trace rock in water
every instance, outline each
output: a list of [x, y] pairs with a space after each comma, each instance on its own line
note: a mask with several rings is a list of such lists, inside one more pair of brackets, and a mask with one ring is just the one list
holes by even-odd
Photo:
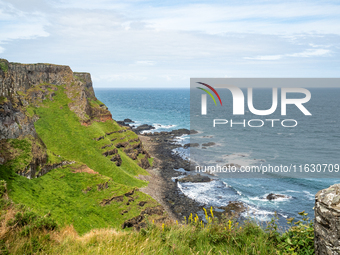
[[269, 201], [274, 200], [280, 198], [288, 198], [288, 196], [279, 194], [269, 193], [271, 194], [267, 195], [266, 199], [271, 200]]

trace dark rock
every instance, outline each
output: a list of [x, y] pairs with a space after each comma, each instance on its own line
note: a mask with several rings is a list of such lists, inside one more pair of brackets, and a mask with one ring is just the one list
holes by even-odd
[[220, 207], [220, 209], [224, 209], [225, 213], [228, 217], [234, 217], [238, 218], [242, 212], [246, 211], [247, 208], [246, 207], [242, 202], [236, 201], [230, 201], [228, 205], [224, 207]]
[[125, 210], [119, 213], [122, 215], [126, 214], [124, 213], [129, 213], [127, 212], [129, 211]]
[[270, 194], [266, 196], [266, 199], [271, 200], [269, 201], [274, 200], [280, 198], [289, 198], [288, 196], [279, 194], [270, 193]]
[[117, 154], [118, 153], [118, 149], [116, 147], [115, 149], [104, 152], [102, 155], [108, 157], [106, 156]]
[[213, 142], [209, 142], [208, 143], [204, 143], [201, 145], [205, 147], [217, 145]]
[[124, 222], [122, 226], [122, 229], [133, 227], [134, 227], [144, 220], [144, 216], [143, 215], [139, 215], [135, 217]]
[[116, 166], [120, 166], [122, 164], [122, 160], [119, 154], [115, 154], [110, 160], [116, 163]]
[[140, 201], [138, 205], [142, 207], [148, 202], [145, 201], [141, 201], [141, 203]]
[[107, 199], [103, 199], [100, 204], [100, 205], [104, 206], [109, 204], [114, 201], [115, 202], [123, 202], [124, 200], [124, 196], [122, 195], [120, 196], [115, 196], [111, 198]]
[[138, 165], [143, 168], [146, 169], [150, 167], [150, 164], [147, 157], [144, 157], [144, 159], [143, 157]]
[[128, 119], [124, 119], [124, 122], [127, 123], [134, 123], [134, 121], [131, 121], [133, 120], [126, 118]]
[[130, 144], [127, 142], [120, 142], [122, 143], [118, 143], [114, 146], [117, 148], [122, 148], [123, 147], [124, 148], [128, 146]]
[[186, 144], [183, 146], [184, 148], [193, 147], [197, 147], [200, 145], [197, 143], [190, 143]]
[[112, 144], [108, 144], [101, 147], [101, 149], [104, 149], [108, 147], [110, 147], [114, 144], [110, 143]]
[[189, 175], [182, 178], [178, 179], [178, 182], [184, 182], [182, 183], [189, 182], [209, 182], [213, 180], [208, 177], [209, 176], [205, 176], [198, 174], [191, 174], [193, 175]]
[[171, 133], [176, 136], [187, 135], [191, 134], [190, 133], [190, 130], [186, 129], [179, 129], [177, 130], [173, 130]]
[[132, 131], [137, 132], [135, 133], [140, 133], [142, 131], [147, 130], [151, 130], [156, 128], [151, 125], [145, 124], [143, 124], [139, 126], [132, 129]]
[[97, 190], [100, 191], [108, 188], [108, 182], [104, 182], [106, 183], [98, 184], [97, 185]]

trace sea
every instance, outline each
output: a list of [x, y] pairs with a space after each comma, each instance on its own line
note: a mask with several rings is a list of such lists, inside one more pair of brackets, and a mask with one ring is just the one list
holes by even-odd
[[[289, 119], [297, 119], [300, 123], [294, 128], [286, 128], [279, 125], [274, 128], [267, 124], [260, 128], [238, 127], [232, 128], [227, 125], [220, 127], [218, 132], [211, 134], [210, 122], [204, 126], [190, 123], [190, 89], [149, 89], [145, 88], [121, 89], [105, 89], [95, 88], [96, 97], [107, 106], [115, 120], [123, 120], [128, 118], [134, 121], [134, 125], [149, 124], [157, 128], [151, 132], [168, 131], [181, 128], [198, 130], [198, 134], [194, 135], [199, 144], [212, 142], [216, 145], [203, 148], [202, 144], [198, 147], [185, 149], [179, 148], [173, 151], [185, 158], [211, 164], [218, 162], [248, 166], [263, 164], [282, 165], [329, 164], [340, 164], [340, 111], [339, 106], [340, 88], [308, 88], [312, 96], [307, 108], [312, 114], [309, 119], [302, 115], [298, 109], [288, 108], [291, 114]], [[320, 190], [340, 182], [340, 175], [333, 172], [331, 176], [314, 175], [303, 175], [298, 178], [284, 178], [279, 175], [272, 174], [269, 178], [264, 178], [260, 175], [255, 178], [229, 178], [228, 174], [222, 173], [215, 174], [214, 181], [206, 183], [178, 183], [180, 189], [184, 194], [208, 207], [212, 206], [216, 207], [225, 206], [231, 201], [240, 201], [247, 205], [248, 209], [243, 215], [261, 222], [270, 221], [277, 213], [279, 220], [279, 224], [285, 226], [287, 219], [291, 217], [299, 218], [298, 212], [305, 211], [312, 220], [314, 215], [315, 194]], [[258, 109], [268, 109], [271, 105], [271, 89], [254, 89], [254, 105]], [[266, 197], [269, 193], [282, 194], [286, 197], [270, 201]], [[185, 144], [190, 142], [190, 136], [178, 137], [178, 144]], [[274, 114], [273, 118], [283, 119], [278, 109]], [[209, 110], [216, 110], [210, 101]], [[249, 119], [249, 111], [244, 118]]]

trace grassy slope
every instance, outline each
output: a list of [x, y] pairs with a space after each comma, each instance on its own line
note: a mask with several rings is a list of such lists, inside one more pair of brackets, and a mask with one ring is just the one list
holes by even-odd
[[[123, 231], [110, 228], [102, 228], [91, 231], [82, 236], [78, 235], [72, 226], [67, 226], [62, 229], [54, 229], [53, 221], [49, 218], [32, 216], [29, 210], [13, 204], [4, 197], [0, 202], [0, 254], [49, 254], [136, 254], [141, 255], [152, 254], [229, 254], [256, 255], [261, 254], [302, 255], [309, 255], [314, 254], [314, 245], [313, 241], [314, 231], [311, 223], [307, 223], [307, 217], [304, 213], [304, 221], [299, 223], [289, 219], [292, 227], [285, 233], [278, 233], [275, 219], [271, 221], [265, 229], [250, 221], [246, 221], [241, 225], [235, 221], [226, 219], [221, 221], [215, 220], [207, 214], [208, 224], [204, 225], [194, 217], [189, 218], [187, 224], [179, 225], [174, 223], [160, 224], [155, 224], [150, 221], [146, 228], [139, 231]], [[24, 217], [17, 217], [18, 213]]]
[[[37, 114], [40, 118], [35, 124], [37, 132], [44, 142], [49, 150], [65, 159], [81, 162], [67, 167], [55, 169], [44, 176], [30, 180], [12, 173], [17, 169], [10, 170], [9, 165], [0, 166], [0, 178], [8, 182], [9, 195], [14, 202], [23, 204], [28, 206], [41, 215], [50, 212], [52, 216], [60, 225], [73, 224], [78, 233], [84, 233], [91, 229], [111, 226], [118, 227], [126, 220], [138, 215], [142, 209], [138, 205], [138, 201], [148, 201], [147, 206], [155, 206], [156, 202], [142, 192], [135, 193], [135, 201], [126, 206], [127, 198], [122, 202], [115, 202], [103, 207], [98, 204], [102, 199], [124, 194], [134, 188], [146, 185], [146, 183], [133, 177], [138, 174], [147, 174], [145, 170], [141, 168], [121, 151], [119, 151], [123, 162], [119, 168], [107, 157], [102, 156], [101, 146], [112, 143], [109, 136], [99, 141], [92, 140], [109, 132], [116, 131], [122, 129], [113, 121], [108, 121], [104, 123], [96, 122], [87, 127], [81, 125], [76, 115], [68, 109], [69, 100], [64, 92], [64, 88], [60, 86], [53, 101], [45, 100], [42, 106], [37, 108], [30, 108], [29, 112]], [[78, 173], [73, 173], [75, 167], [79, 166], [83, 163], [100, 174]], [[130, 140], [137, 137], [134, 133], [129, 131], [122, 133], [115, 133], [114, 135], [123, 137], [128, 135]], [[109, 181], [108, 189], [101, 191], [97, 191], [97, 184], [104, 182]], [[85, 194], [81, 191], [89, 187], [93, 189]], [[130, 211], [122, 216], [120, 212], [126, 210]], [[19, 164], [14, 159], [11, 166]]]

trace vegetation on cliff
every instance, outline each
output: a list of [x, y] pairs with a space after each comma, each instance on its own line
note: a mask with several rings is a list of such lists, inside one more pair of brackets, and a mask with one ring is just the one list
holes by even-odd
[[[96, 228], [116, 227], [120, 229], [125, 221], [140, 215], [142, 211], [150, 207], [155, 207], [159, 204], [149, 196], [137, 190], [148, 183], [135, 178], [140, 174], [148, 174], [143, 168], [149, 167], [150, 158], [136, 134], [128, 129], [120, 126], [113, 120], [105, 105], [95, 97], [89, 73], [77, 73], [74, 77], [71, 68], [46, 64], [24, 65], [9, 63], [9, 70], [5, 73], [0, 69], [0, 86], [5, 95], [0, 108], [0, 122], [1, 126], [0, 149], [0, 179], [7, 182], [8, 195], [13, 202], [23, 205], [39, 216], [47, 215], [60, 226], [72, 225], [77, 233], [82, 234]], [[20, 80], [19, 84], [11, 82], [13, 80]]]
[[139, 231], [125, 231], [114, 228], [108, 228], [94, 229], [81, 236], [77, 232], [71, 224], [63, 227], [58, 226], [49, 213], [43, 216], [38, 215], [31, 210], [24, 206], [16, 205], [6, 198], [6, 193], [2, 183], [0, 183], [0, 191], [2, 195], [0, 202], [0, 254], [7, 254], [141, 254], [236, 254], [248, 255], [269, 254], [297, 254], [314, 254], [313, 239], [313, 230], [304, 213], [305, 221], [295, 222], [289, 218], [292, 226], [289, 230], [283, 233], [278, 232], [275, 218], [265, 226], [260, 226], [250, 220], [241, 224], [231, 219], [218, 220], [212, 216], [212, 212], [206, 212], [208, 223], [204, 224], [196, 217], [192, 217], [180, 223], [158, 222], [150, 218], [144, 228]]

